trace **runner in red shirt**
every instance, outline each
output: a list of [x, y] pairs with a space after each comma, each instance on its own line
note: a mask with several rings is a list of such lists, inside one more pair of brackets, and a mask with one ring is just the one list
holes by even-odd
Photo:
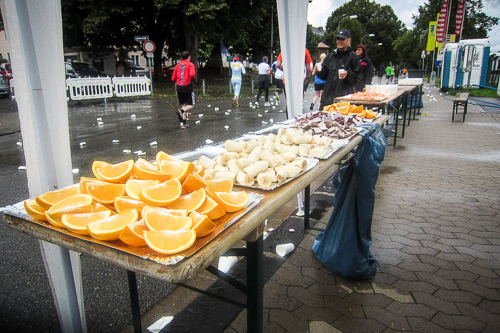
[[[309, 52], [307, 48], [305, 48], [305, 62], [304, 67], [305, 65], [304, 72], [304, 82], [303, 87], [304, 97], [308, 86], [309, 80], [312, 70], [312, 59]], [[281, 70], [283, 70], [282, 61], [282, 54], [280, 51], [279, 57], [278, 55], [276, 66]], [[283, 83], [285, 83], [285, 79], [283, 77]]]
[[192, 83], [195, 78], [196, 74], [194, 63], [190, 62], [191, 58], [189, 51], [184, 51], [180, 54], [183, 60], [175, 66], [172, 77], [172, 81], [176, 82], [176, 90], [180, 106], [180, 108], [175, 111], [178, 118], [181, 123], [181, 129], [185, 129], [189, 127], [187, 123], [187, 118], [190, 114], [189, 111], [195, 106], [195, 98]]

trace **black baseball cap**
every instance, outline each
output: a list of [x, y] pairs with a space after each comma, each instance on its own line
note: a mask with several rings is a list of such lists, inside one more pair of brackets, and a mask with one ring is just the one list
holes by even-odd
[[343, 39], [351, 38], [351, 36], [350, 32], [346, 29], [341, 29], [343, 30], [340, 30], [338, 34], [337, 33], [336, 37], [345, 38]]

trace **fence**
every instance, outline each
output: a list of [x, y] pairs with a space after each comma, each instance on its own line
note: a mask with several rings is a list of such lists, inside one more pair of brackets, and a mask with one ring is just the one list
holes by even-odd
[[120, 97], [151, 95], [151, 83], [150, 79], [146, 76], [139, 76], [135, 77], [129, 76], [131, 77], [113, 77], [112, 81], [114, 88], [114, 92], [115, 96]]
[[113, 96], [112, 81], [110, 77], [99, 77], [97, 78], [70, 78], [66, 80], [66, 85], [69, 92], [69, 98], [72, 100], [81, 100], [101, 98], [108, 98]]

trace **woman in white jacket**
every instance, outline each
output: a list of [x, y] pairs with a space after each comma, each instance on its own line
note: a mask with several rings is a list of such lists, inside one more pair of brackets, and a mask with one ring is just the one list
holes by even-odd
[[242, 82], [242, 74], [246, 74], [246, 72], [245, 68], [241, 62], [239, 62], [239, 58], [238, 57], [234, 57], [232, 62], [231, 65], [232, 74], [231, 83], [233, 88], [234, 94], [234, 96], [232, 100], [232, 106], [240, 107], [239, 104], [239, 98]]

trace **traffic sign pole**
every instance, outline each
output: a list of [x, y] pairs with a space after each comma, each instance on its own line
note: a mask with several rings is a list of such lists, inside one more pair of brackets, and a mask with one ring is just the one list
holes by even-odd
[[147, 40], [147, 41], [143, 43], [143, 48], [145, 52], [146, 50], [148, 60], [148, 64], [150, 73], [149, 78], [150, 76], [151, 90], [151, 94], [153, 94], [153, 86], [151, 66], [151, 57], [152, 59], [154, 55], [153, 52], [155, 51], [156, 47], [153, 41]]

